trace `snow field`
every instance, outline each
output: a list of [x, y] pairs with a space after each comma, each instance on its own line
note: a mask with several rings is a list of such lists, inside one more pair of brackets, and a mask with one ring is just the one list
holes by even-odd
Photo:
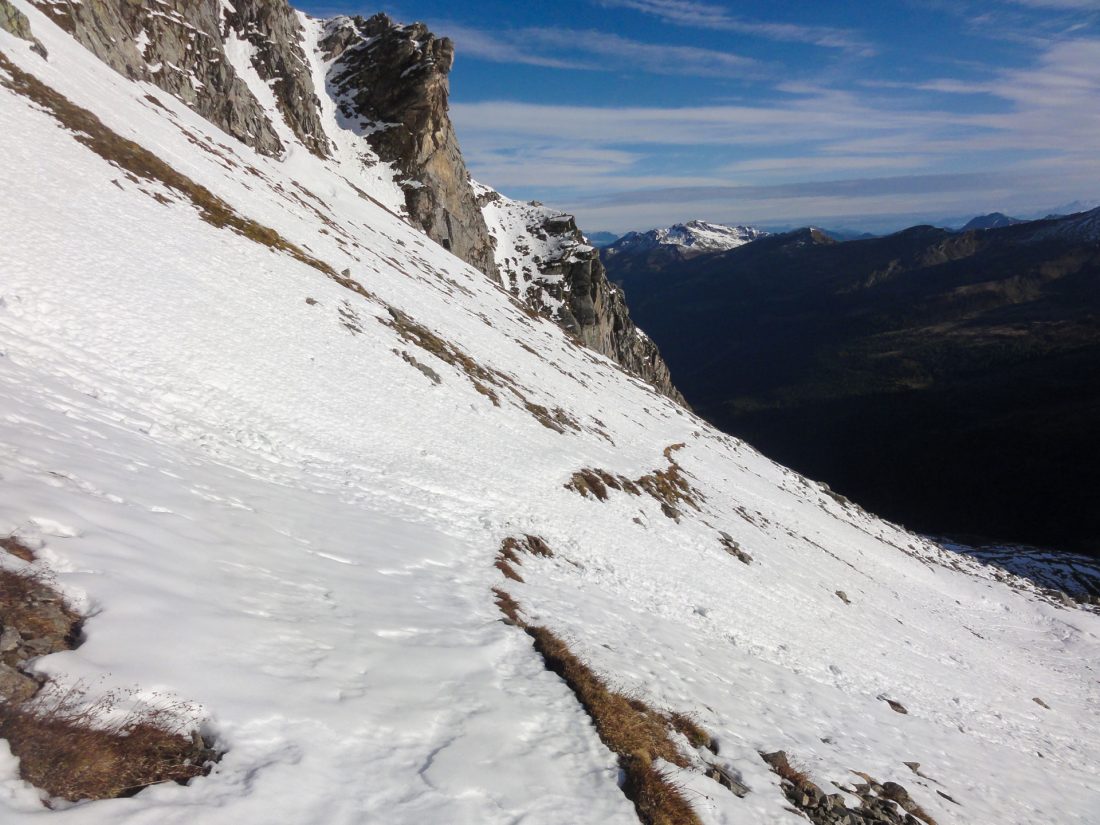
[[[322, 162], [297, 145], [283, 162], [256, 156], [158, 90], [130, 83], [97, 62], [23, 0], [15, 0], [51, 53], [48, 64], [2, 32], [3, 54], [256, 220], [363, 284], [375, 298], [364, 298], [294, 259], [202, 222], [188, 203], [161, 204], [59, 128], [53, 118], [1, 86], [4, 221], [0, 228], [0, 529], [42, 543], [41, 558], [89, 618], [85, 645], [35, 664], [58, 681], [169, 692], [200, 704], [202, 723], [229, 752], [213, 774], [186, 787], [154, 787], [131, 799], [74, 806], [49, 816], [73, 823], [522, 823], [636, 823], [632, 808], [616, 787], [617, 769], [567, 688], [543, 667], [523, 633], [500, 622], [490, 589], [504, 586], [533, 622], [551, 628], [610, 683], [661, 708], [693, 714], [721, 743], [721, 757], [752, 789], [743, 800], [691, 771], [677, 774], [706, 823], [797, 822], [756, 751], [787, 749], [828, 792], [857, 770], [902, 783], [940, 823], [1096, 823], [1100, 753], [1100, 619], [995, 582], [991, 572], [833, 500], [814, 485], [721, 434], [520, 309], [498, 288], [401, 221], [385, 173], [363, 168], [353, 135], [331, 124], [338, 157]], [[583, 429], [560, 434], [543, 426], [505, 391], [497, 408], [463, 374], [383, 325], [395, 306], [486, 366], [511, 375], [532, 403], [564, 409]], [[684, 442], [676, 456], [705, 500], [676, 523], [652, 499], [615, 491], [602, 503], [563, 488], [573, 472], [588, 466], [635, 478], [666, 465], [662, 450]], [[32, 822], [47, 814], [0, 745], [0, 808], [4, 822]], [[545, 537], [556, 558], [523, 558], [524, 584], [505, 582], [491, 564], [503, 537], [523, 532]], [[717, 531], [727, 531], [755, 560], [746, 566], [722, 550]], [[404, 349], [441, 375], [438, 386], [395, 354]], [[896, 714], [879, 696], [902, 702], [909, 715]], [[906, 760], [943, 785], [915, 776]]]

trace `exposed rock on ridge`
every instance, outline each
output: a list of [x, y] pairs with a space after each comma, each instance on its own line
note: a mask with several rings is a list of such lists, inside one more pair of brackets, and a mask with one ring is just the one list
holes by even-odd
[[431, 238], [499, 282], [491, 240], [471, 185], [448, 112], [449, 86], [448, 75], [454, 60], [454, 48], [450, 39], [436, 37], [421, 23], [401, 26], [382, 13], [368, 19], [343, 17], [330, 21], [321, 44], [326, 59], [335, 61], [329, 73], [329, 86], [347, 126], [363, 135], [381, 159], [394, 165], [402, 179], [408, 214]]
[[554, 320], [583, 344], [615, 361], [685, 407], [687, 402], [673, 384], [669, 370], [655, 343], [636, 326], [630, 316], [623, 291], [609, 282], [597, 250], [589, 244], [572, 217], [535, 203], [521, 203], [507, 198], [487, 187], [474, 184], [496, 248], [496, 260], [506, 287], [536, 311]]
[[278, 157], [286, 148], [263, 108], [226, 53], [225, 40], [233, 36], [248, 41], [253, 50], [252, 63], [262, 81], [270, 84], [282, 115], [295, 134], [314, 154], [325, 155], [327, 148], [312, 80], [300, 44], [300, 25], [293, 9], [283, 0], [236, 0], [230, 8], [215, 0], [117, 0], [85, 0], [79, 3], [54, 0], [31, 0], [42, 11], [113, 69], [132, 79], [154, 83], [233, 136], [262, 153]]
[[12, 6], [8, 0], [0, 0], [0, 29], [8, 32], [21, 39], [28, 41], [36, 52], [43, 57], [47, 57], [47, 52], [40, 42], [33, 36], [28, 18], [18, 9]]
[[[361, 136], [380, 160], [393, 166], [403, 190], [408, 217], [432, 239], [500, 283], [502, 269], [509, 271], [507, 287], [539, 312], [555, 320], [583, 344], [607, 356], [679, 402], [684, 403], [655, 344], [632, 323], [622, 290], [609, 283], [597, 252], [587, 242], [570, 216], [513, 202], [471, 183], [448, 112], [449, 74], [455, 56], [452, 41], [434, 36], [421, 22], [403, 26], [380, 13], [370, 18], [340, 17], [327, 23], [319, 47], [330, 66], [325, 91], [337, 103], [339, 126]], [[287, 151], [287, 139], [296, 139], [317, 156], [332, 155], [298, 16], [285, 0], [86, 0], [80, 3], [31, 0], [40, 9], [114, 70], [132, 79], [154, 83], [260, 153], [281, 157]], [[491, 234], [483, 206], [494, 199], [512, 213], [522, 239], [509, 242], [502, 231]], [[12, 7], [12, 28], [24, 16]], [[536, 253], [516, 252], [515, 242]]]

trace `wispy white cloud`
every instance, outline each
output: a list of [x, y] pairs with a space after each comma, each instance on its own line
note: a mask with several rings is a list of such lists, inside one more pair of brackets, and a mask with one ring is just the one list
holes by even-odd
[[725, 7], [695, 0], [596, 0], [604, 7], [628, 9], [653, 16], [674, 25], [704, 29], [734, 32], [776, 41], [801, 43], [836, 49], [868, 57], [876, 53], [874, 46], [855, 32], [846, 29], [752, 20], [731, 15]]
[[1046, 8], [1068, 10], [1072, 10], [1095, 11], [1100, 10], [1100, 0], [1009, 0], [1017, 5], [1041, 8]]
[[[1025, 196], [1033, 204], [1091, 196], [1100, 177], [1100, 113], [1099, 38], [1052, 43], [1029, 68], [1004, 70], [981, 82], [944, 78], [880, 88], [833, 89], [801, 83], [781, 84], [768, 104], [663, 108], [637, 107], [553, 106], [502, 101], [456, 105], [454, 116], [476, 176], [521, 196], [545, 192], [547, 200], [575, 212], [590, 228], [624, 229], [700, 216], [701, 207], [711, 205], [704, 218], [772, 221], [786, 216], [871, 214], [875, 210], [956, 209], [968, 198], [974, 209], [990, 203], [1008, 206]], [[984, 97], [970, 112], [929, 106], [943, 93]], [[684, 173], [669, 172], [678, 156]]]
[[433, 25], [455, 41], [460, 59], [470, 57], [496, 62], [606, 72], [627, 69], [651, 74], [711, 77], [751, 77], [760, 75], [761, 67], [756, 60], [729, 52], [689, 46], [647, 43], [600, 31], [545, 27], [493, 31], [445, 22]]

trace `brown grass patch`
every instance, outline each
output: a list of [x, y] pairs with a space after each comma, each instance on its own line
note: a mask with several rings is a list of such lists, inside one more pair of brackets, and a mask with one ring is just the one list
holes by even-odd
[[[700, 821], [682, 792], [654, 763], [657, 758], [682, 768], [691, 764], [673, 739], [673, 730], [682, 733], [693, 743], [710, 743], [711, 737], [685, 714], [662, 714], [636, 698], [629, 697], [611, 689], [548, 628], [529, 626], [520, 616], [520, 605], [502, 589], [494, 589], [496, 604], [509, 622], [523, 629], [531, 638], [547, 669], [559, 675], [570, 689], [591, 719], [602, 742], [617, 755], [624, 778], [621, 790], [633, 803], [640, 822], [644, 825], [700, 825]], [[516, 555], [518, 541], [501, 552]]]
[[608, 497], [608, 487], [596, 470], [583, 469], [574, 473], [565, 487], [577, 493], [586, 498], [591, 495], [600, 501], [606, 501]]
[[509, 562], [502, 557], [498, 557], [493, 565], [507, 578], [520, 583], [524, 583], [524, 580]]
[[665, 516], [678, 521], [681, 515], [680, 505], [685, 504], [699, 511], [698, 500], [704, 497], [691, 486], [684, 471], [673, 457], [673, 453], [685, 447], [682, 443], [669, 446], [662, 452], [669, 463], [668, 467], [645, 475], [634, 481], [620, 475], [615, 475], [601, 469], [586, 468], [574, 473], [565, 487], [585, 497], [591, 495], [603, 502], [608, 499], [608, 489], [622, 490], [633, 495], [648, 494], [659, 503]]
[[524, 408], [544, 426], [562, 434], [568, 429], [578, 432], [582, 429], [579, 423], [560, 407], [556, 407], [551, 410], [545, 407], [523, 399]]
[[[126, 713], [115, 712], [131, 696], [115, 693], [88, 703], [86, 687], [78, 686], [65, 692], [49, 682], [44, 688], [24, 673], [21, 682], [0, 700], [0, 739], [7, 739], [13, 754], [18, 758], [21, 777], [52, 796], [74, 801], [129, 796], [152, 784], [169, 781], [183, 782], [208, 772], [208, 763], [218, 758], [197, 734], [189, 733], [183, 718], [191, 708], [178, 702], [143, 703]], [[37, 570], [13, 571], [0, 569], [0, 623], [6, 634], [14, 630], [14, 645], [0, 657], [0, 664], [17, 672], [27, 660], [77, 647], [83, 618], [67, 605], [47, 574]]]
[[116, 708], [122, 698], [115, 693], [88, 705], [85, 689], [79, 687], [69, 691], [45, 689], [35, 698], [17, 707], [0, 707], [0, 737], [7, 739], [14, 755], [19, 758], [22, 778], [53, 796], [72, 801], [128, 797], [151, 785], [171, 781], [183, 783], [209, 772], [209, 764], [218, 757], [197, 734], [188, 735], [182, 712], [189, 709], [178, 704], [143, 705], [111, 721], [104, 721]]
[[14, 535], [0, 538], [0, 548], [12, 555], [28, 563], [32, 563], [36, 560], [36, 556], [33, 550]]
[[717, 753], [716, 746], [709, 733], [691, 716], [677, 712], [669, 712], [667, 716], [669, 724], [677, 731], [686, 737], [692, 746], [698, 748], [708, 748], [713, 752]]
[[499, 588], [494, 588], [493, 591], [496, 605], [510, 622], [516, 625], [522, 624], [519, 614], [520, 607], [513, 597], [505, 591]]
[[133, 178], [159, 182], [186, 198], [196, 207], [202, 220], [217, 228], [227, 228], [257, 243], [290, 256], [347, 286], [365, 294], [361, 286], [339, 275], [327, 264], [311, 256], [272, 229], [240, 215], [225, 201], [179, 172], [142, 146], [119, 135], [109, 128], [93, 113], [74, 104], [61, 94], [11, 63], [4, 55], [0, 53], [0, 84], [29, 99], [55, 118], [62, 126], [72, 131], [76, 140], [113, 165], [127, 172]]
[[418, 323], [401, 311], [393, 307], [387, 307], [391, 320], [379, 319], [382, 323], [397, 332], [403, 340], [424, 350], [444, 362], [462, 371], [469, 379], [477, 391], [490, 399], [494, 406], [500, 406], [499, 396], [489, 385], [501, 386], [502, 382], [496, 373], [482, 366], [456, 346], [446, 341], [426, 327]]
[[637, 699], [629, 698], [608, 688], [590, 668], [570, 651], [566, 644], [545, 627], [526, 627], [547, 668], [560, 676], [570, 688], [593, 721], [598, 735], [607, 747], [618, 755], [625, 778], [623, 791], [634, 803], [640, 821], [646, 825], [695, 825], [700, 822], [683, 794], [652, 762], [659, 758], [679, 767], [687, 767], [689, 762], [669, 735], [669, 719]]
[[525, 534], [522, 538], [508, 537], [502, 541], [501, 554], [510, 561], [519, 563], [518, 551], [547, 558], [553, 558], [554, 554], [551, 548], [541, 537]]
[[514, 568], [522, 564], [519, 553], [523, 552], [549, 558], [554, 556], [553, 552], [547, 543], [539, 537], [531, 535], [525, 535], [521, 538], [509, 537], [503, 540], [494, 566], [504, 574], [506, 578], [523, 583], [523, 579]]

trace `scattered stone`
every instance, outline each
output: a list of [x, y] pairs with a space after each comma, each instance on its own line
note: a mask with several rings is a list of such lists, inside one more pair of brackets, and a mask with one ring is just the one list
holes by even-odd
[[26, 701], [33, 697], [39, 688], [38, 683], [32, 678], [5, 664], [0, 663], [0, 702], [14, 706]]
[[866, 773], [854, 772], [866, 781], [852, 789], [837, 784], [841, 790], [859, 798], [859, 809], [849, 808], [844, 794], [826, 794], [801, 771], [792, 767], [785, 752], [780, 751], [772, 753], [760, 753], [764, 760], [780, 778], [784, 794], [796, 809], [816, 825], [938, 825], [910, 796], [904, 787], [894, 782], [879, 783]]
[[946, 793], [941, 790], [936, 789], [937, 794], [948, 801], [956, 805], [962, 805], [959, 802]]
[[749, 793], [751, 789], [729, 770], [713, 764], [709, 764], [706, 773], [707, 777], [717, 782], [740, 798], [744, 797]]
[[891, 709], [900, 714], [907, 715], [908, 711], [906, 707], [900, 703], [881, 694], [878, 699], [887, 703]]
[[407, 363], [415, 368], [436, 385], [440, 385], [442, 381], [441, 377], [436, 371], [419, 361], [413, 356], [405, 350], [397, 350], [395, 347], [392, 351], [403, 359]]
[[753, 560], [752, 556], [743, 550], [738, 542], [736, 542], [727, 532], [719, 532], [720, 540], [726, 552], [733, 556], [746, 565], [751, 564]]
[[1038, 697], [1033, 697], [1033, 701], [1037, 704], [1045, 709], [1050, 710], [1050, 706], [1042, 699]]
[[838, 590], [834, 592], [836, 596], [847, 605], [851, 605], [851, 601], [845, 592], [846, 591]]

